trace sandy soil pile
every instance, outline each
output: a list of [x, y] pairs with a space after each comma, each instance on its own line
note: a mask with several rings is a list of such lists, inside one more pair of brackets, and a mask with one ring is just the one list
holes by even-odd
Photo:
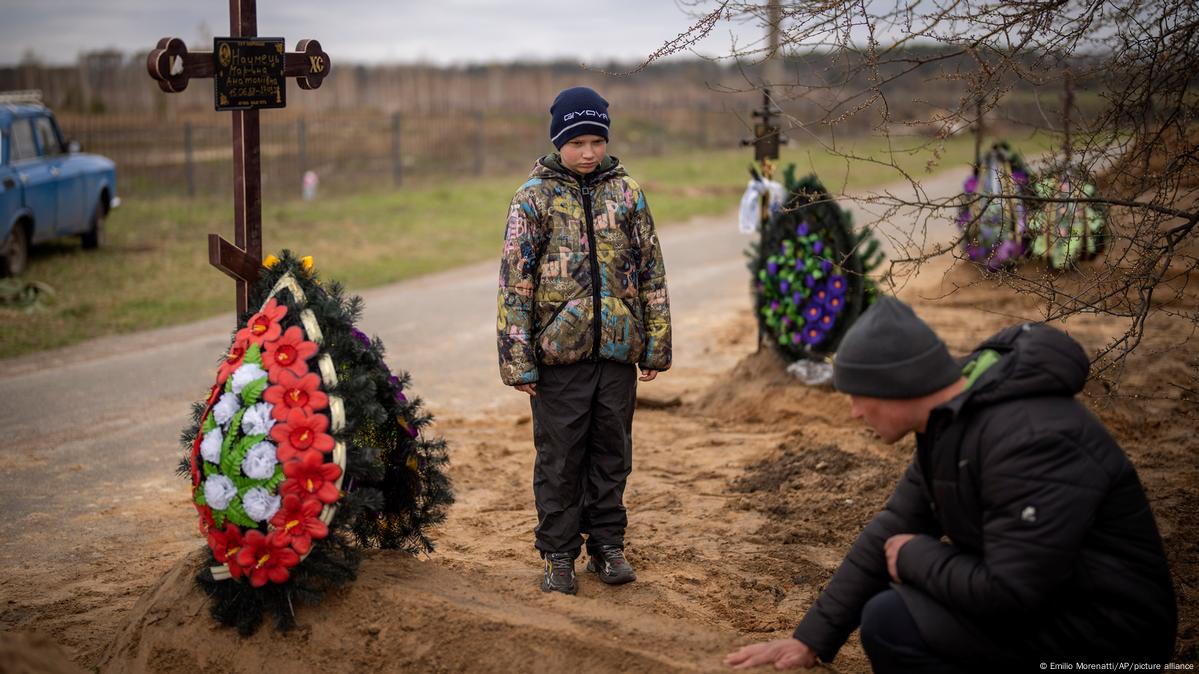
[[[720, 657], [739, 644], [787, 635], [827, 581], [861, 527], [880, 508], [913, 452], [912, 441], [886, 447], [849, 417], [847, 399], [826, 388], [805, 387], [785, 374], [773, 350], [755, 351], [755, 323], [747, 312], [712, 325], [695, 359], [640, 390], [646, 402], [635, 421], [635, 469], [625, 498], [631, 514], [627, 548], [640, 580], [614, 589], [582, 574], [578, 597], [542, 594], [533, 540], [532, 443], [527, 405], [517, 398], [495, 415], [443, 411], [438, 429], [454, 447], [452, 472], [459, 499], [438, 537], [439, 552], [425, 560], [384, 552], [367, 552], [358, 581], [314, 607], [297, 607], [299, 629], [282, 636], [268, 625], [248, 640], [215, 625], [191, 580], [199, 544], [185, 496], [165, 502], [132, 504], [144, 523], [137, 552], [122, 545], [78, 548], [78, 562], [49, 569], [24, 569], [24, 590], [11, 578], [0, 582], [12, 605], [3, 609], [6, 623], [55, 635], [77, 663], [107, 672], [265, 672], [289, 669], [447, 672], [560, 671], [564, 668], [630, 672], [721, 671]], [[1161, 319], [1126, 371], [1120, 397], [1106, 397], [1100, 383], [1087, 390], [1088, 403], [1104, 419], [1132, 458], [1148, 491], [1171, 558], [1180, 607], [1177, 662], [1199, 659], [1199, 572], [1196, 437], [1199, 397], [1177, 387], [1199, 375], [1199, 349], [1176, 346], [1189, 335], [1190, 325]], [[1033, 302], [1001, 294], [964, 268], [906, 288], [902, 293], [960, 355], [1003, 325], [1037, 315]], [[1064, 327], [1092, 350], [1121, 328], [1097, 319], [1073, 319]], [[838, 671], [863, 672], [869, 667], [854, 636], [834, 664]], [[35, 642], [22, 652], [43, 653]]]

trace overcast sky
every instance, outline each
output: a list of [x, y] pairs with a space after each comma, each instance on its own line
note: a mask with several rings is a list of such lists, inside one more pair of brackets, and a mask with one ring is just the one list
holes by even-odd
[[[285, 37], [290, 50], [302, 38], [316, 38], [335, 61], [368, 63], [425, 61], [441, 64], [563, 59], [593, 63], [611, 60], [638, 61], [690, 26], [692, 19], [674, 0], [397, 0], [258, 0], [259, 36]], [[161, 36], [182, 37], [193, 50], [203, 37], [228, 35], [228, 3], [224, 0], [4, 0], [0, 5], [0, 65], [13, 65], [31, 49], [44, 64], [73, 64], [80, 52], [114, 48], [129, 53], [151, 49]], [[741, 45], [762, 38], [762, 27], [744, 23], [736, 25], [722, 24], [697, 47], [707, 55], [727, 54], [733, 38]]]

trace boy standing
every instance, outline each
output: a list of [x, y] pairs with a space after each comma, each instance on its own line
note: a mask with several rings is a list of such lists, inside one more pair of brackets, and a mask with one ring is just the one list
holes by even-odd
[[504, 383], [530, 395], [536, 453], [533, 486], [538, 518], [535, 543], [545, 562], [542, 590], [576, 593], [574, 562], [586, 537], [588, 569], [609, 585], [635, 581], [635, 574], [622, 552], [627, 518], [622, 496], [631, 470], [632, 425], [639, 365], [642, 381], [650, 381], [671, 365], [671, 327], [664, 266], [654, 224], [640, 186], [607, 151], [610, 121], [607, 102], [590, 88], [576, 87], [561, 91], [551, 106], [550, 140], [559, 151], [541, 158], [511, 201], [500, 269], [497, 325], [500, 372]]

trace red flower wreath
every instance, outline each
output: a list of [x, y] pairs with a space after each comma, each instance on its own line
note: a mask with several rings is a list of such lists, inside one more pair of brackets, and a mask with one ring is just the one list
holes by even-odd
[[341, 468], [333, 463], [325, 463], [321, 454], [317, 452], [307, 452], [300, 459], [290, 461], [284, 464], [283, 471], [287, 479], [281, 484], [279, 492], [284, 495], [296, 494], [302, 497], [314, 496], [322, 502], [327, 504], [336, 502], [340, 496], [338, 488], [334, 483], [341, 474]]
[[210, 527], [208, 534], [208, 544], [214, 556], [217, 561], [228, 565], [231, 576], [236, 579], [241, 577], [244, 571], [243, 566], [237, 562], [237, 558], [244, 545], [243, 537], [237, 526], [231, 523], [227, 523], [223, 531]]
[[273, 532], [265, 536], [259, 530], [250, 530], [243, 539], [243, 546], [237, 555], [236, 562], [243, 568], [243, 572], [249, 576], [252, 587], [261, 587], [269, 581], [278, 584], [286, 583], [290, 575], [288, 569], [297, 565], [300, 560], [299, 555], [285, 543], [281, 543], [279, 539]]
[[302, 498], [297, 494], [288, 494], [283, 500], [281, 508], [270, 522], [280, 542], [287, 543], [300, 555], [306, 555], [311, 548], [313, 539], [324, 539], [328, 534], [328, 527], [319, 517], [324, 505], [316, 498]]
[[287, 313], [287, 306], [279, 305], [275, 299], [271, 297], [260, 311], [249, 318], [246, 328], [240, 329], [236, 334], [236, 340], [245, 340], [250, 344], [261, 344], [277, 339], [282, 332], [282, 328], [279, 322]]
[[279, 421], [285, 421], [292, 409], [303, 411], [304, 415], [309, 415], [328, 406], [328, 396], [319, 389], [321, 383], [317, 374], [313, 373], [297, 376], [292, 372], [285, 370], [278, 375], [278, 383], [266, 389], [263, 395], [263, 400], [273, 405], [272, 417]]
[[268, 372], [272, 383], [277, 382], [282, 373], [289, 372], [297, 376], [302, 376], [308, 373], [308, 367], [306, 361], [314, 355], [318, 349], [317, 345], [313, 342], [305, 340], [303, 333], [299, 327], [293, 326], [287, 329], [282, 336], [275, 340], [266, 342], [262, 358], [264, 367]]
[[240, 367], [249, 346], [249, 340], [242, 338], [236, 338], [232, 344], [224, 362], [221, 365], [218, 371], [217, 381], [218, 385], [223, 385], [230, 375]]
[[302, 408], [292, 408], [284, 421], [275, 425], [271, 430], [271, 436], [277, 445], [277, 457], [282, 463], [303, 455], [314, 454], [318, 460], [323, 460], [321, 453], [331, 451], [335, 444], [333, 438], [326, 433], [329, 423], [328, 417], [322, 414], [307, 415]]

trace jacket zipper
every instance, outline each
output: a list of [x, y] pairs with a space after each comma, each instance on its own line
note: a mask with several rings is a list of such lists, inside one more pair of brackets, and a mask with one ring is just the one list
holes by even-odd
[[592, 199], [593, 187], [582, 180], [580, 184], [586, 223], [589, 246], [589, 257], [593, 290], [593, 347], [591, 357], [592, 361], [599, 361], [600, 335], [600, 284], [599, 269], [593, 220]]

